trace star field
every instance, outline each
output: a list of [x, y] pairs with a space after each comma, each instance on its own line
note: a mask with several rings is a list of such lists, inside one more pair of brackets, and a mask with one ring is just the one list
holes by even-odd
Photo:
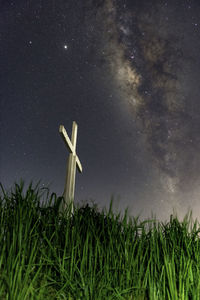
[[200, 4], [198, 0], [150, 1], [139, 0], [67, 1], [45, 1], [37, 0], [33, 2], [23, 0], [19, 3], [12, 1], [2, 1], [0, 5], [0, 65], [2, 77], [0, 83], [0, 142], [1, 146], [0, 167], [0, 181], [8, 190], [22, 178], [28, 186], [31, 180], [38, 182], [40, 178], [42, 187], [50, 184], [50, 189], [59, 195], [63, 193], [68, 153], [63, 144], [58, 131], [60, 123], [64, 125], [67, 132], [71, 134], [72, 122], [76, 121], [78, 125], [77, 152], [83, 167], [83, 173], [76, 176], [75, 203], [92, 199], [101, 207], [108, 206], [113, 193], [116, 200], [114, 206], [122, 212], [129, 206], [129, 214], [135, 216], [140, 213], [144, 217], [151, 217], [151, 210], [159, 219], [168, 219], [173, 207], [184, 217], [189, 206], [193, 211], [196, 218], [200, 213], [199, 195], [200, 169], [200, 108], [199, 101], [200, 87], [199, 83], [200, 57]]

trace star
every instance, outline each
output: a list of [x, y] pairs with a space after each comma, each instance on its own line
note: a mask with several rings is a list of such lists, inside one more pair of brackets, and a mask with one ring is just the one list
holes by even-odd
[[68, 49], [68, 45], [65, 44], [64, 47], [65, 51], [66, 50]]

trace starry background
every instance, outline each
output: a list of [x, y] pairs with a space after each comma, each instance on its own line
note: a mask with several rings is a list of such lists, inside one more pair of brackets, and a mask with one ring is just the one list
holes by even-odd
[[76, 173], [75, 204], [93, 200], [100, 210], [105, 207], [108, 209], [111, 197], [114, 196], [114, 211], [124, 213], [125, 208], [129, 206], [129, 215], [144, 218], [155, 216], [160, 220], [168, 220], [174, 208], [180, 218], [184, 217], [188, 209], [192, 209], [193, 216], [199, 220], [200, 210], [200, 103], [199, 99], [200, 91], [200, 2], [196, 0], [151, 1], [139, 0], [101, 0], [97, 1], [51, 0], [32, 0], [8, 1], [0, 1], [0, 150], [0, 181], [8, 192], [20, 179], [25, 180], [25, 187], [29, 186], [31, 179], [35, 184], [41, 179], [41, 186], [48, 187], [59, 196], [63, 193], [65, 180], [68, 151], [59, 134], [59, 125], [63, 124], [71, 138], [72, 121], [76, 121], [78, 126], [77, 153], [83, 167], [83, 174]]

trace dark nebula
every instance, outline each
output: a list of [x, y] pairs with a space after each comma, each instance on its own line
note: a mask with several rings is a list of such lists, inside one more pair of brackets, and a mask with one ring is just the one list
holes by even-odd
[[[165, 1], [116, 1], [107, 0], [103, 1], [93, 1], [94, 14], [101, 26], [103, 33], [103, 54], [109, 64], [115, 81], [121, 91], [125, 101], [129, 103], [130, 111], [137, 123], [146, 140], [146, 146], [152, 154], [155, 166], [164, 177], [163, 185], [167, 186], [170, 192], [179, 192], [185, 189], [191, 189], [195, 178], [199, 177], [200, 145], [198, 128], [200, 128], [200, 119], [194, 118], [194, 113], [187, 104], [193, 101], [198, 101], [198, 99], [189, 99], [186, 91], [191, 90], [190, 85], [186, 90], [184, 86], [188, 80], [185, 70], [188, 65], [195, 64], [195, 58], [186, 51], [184, 32], [188, 31], [185, 20], [188, 16], [184, 11], [184, 6], [182, 1], [171, 2]], [[199, 112], [199, 106], [197, 102], [197, 109]]]

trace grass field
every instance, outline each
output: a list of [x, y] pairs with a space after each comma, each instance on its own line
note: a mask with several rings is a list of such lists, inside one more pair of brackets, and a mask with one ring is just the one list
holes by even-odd
[[98, 212], [96, 204], [92, 208], [87, 205], [80, 207], [74, 207], [74, 214], [70, 216], [70, 206], [65, 212], [59, 211], [60, 203], [63, 199], [55, 194], [47, 195], [45, 203], [41, 204], [39, 187], [33, 188], [31, 183], [24, 194], [23, 188], [24, 184], [21, 180], [19, 184], [15, 183], [14, 191], [6, 192], [1, 183], [0, 210], [0, 299], [18, 300], [35, 299], [47, 300], [58, 299], [83, 299], [90, 300], [130, 299], [140, 300], [145, 299], [158, 300], [167, 299], [196, 300], [200, 299], [200, 239], [198, 235], [200, 230], [196, 222], [191, 226], [191, 212], [186, 215], [185, 219], [180, 223], [176, 217], [171, 216], [169, 222], [164, 224], [154, 220], [138, 221], [138, 217], [127, 220], [127, 212], [121, 220], [119, 213], [116, 217], [112, 212], [112, 198], [110, 204], [110, 209], [106, 214]]

